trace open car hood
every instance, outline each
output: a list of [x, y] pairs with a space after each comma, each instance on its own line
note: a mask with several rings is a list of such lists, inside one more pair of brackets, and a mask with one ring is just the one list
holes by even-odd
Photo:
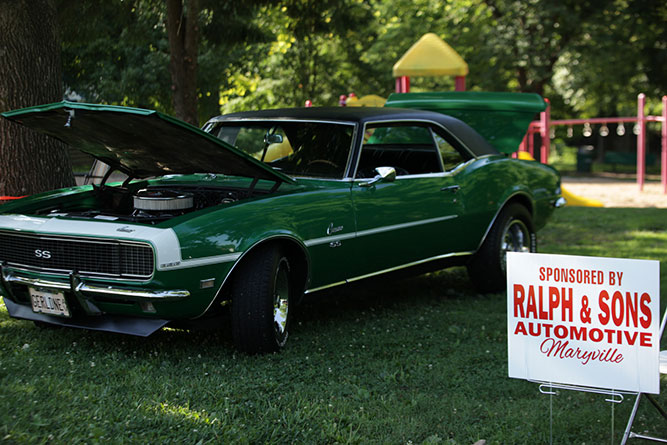
[[433, 111], [453, 116], [465, 122], [477, 131], [492, 145], [499, 151], [508, 154], [517, 151], [536, 113], [544, 111], [547, 105], [542, 97], [537, 94], [524, 93], [478, 92], [429, 92], [425, 93], [392, 93], [384, 106], [390, 107], [411, 108]]
[[117, 106], [88, 104], [65, 101], [2, 113], [3, 117], [58, 139], [135, 178], [173, 174], [212, 173], [288, 182], [294, 182], [294, 180], [246, 154], [227, 143], [189, 124], [164, 114], [150, 110]]

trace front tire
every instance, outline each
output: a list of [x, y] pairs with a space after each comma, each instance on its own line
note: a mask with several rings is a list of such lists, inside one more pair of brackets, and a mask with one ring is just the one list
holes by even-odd
[[235, 347], [241, 351], [251, 354], [274, 352], [283, 347], [287, 340], [289, 323], [291, 316], [290, 305], [293, 300], [293, 285], [291, 276], [289, 259], [281, 250], [274, 246], [264, 246], [254, 252], [240, 265], [234, 277], [232, 291], [232, 330]]
[[476, 288], [482, 292], [499, 292], [505, 289], [506, 283], [506, 255], [507, 251], [520, 252], [537, 252], [536, 237], [530, 212], [522, 205], [513, 202], [503, 209], [489, 232], [482, 246], [467, 266], [469, 275]]

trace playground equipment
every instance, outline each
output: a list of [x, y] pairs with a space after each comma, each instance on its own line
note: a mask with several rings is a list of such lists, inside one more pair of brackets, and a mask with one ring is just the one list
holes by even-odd
[[396, 79], [396, 93], [407, 93], [410, 89], [410, 76], [455, 76], [455, 91], [465, 91], [465, 78], [469, 72], [467, 64], [461, 56], [443, 40], [434, 33], [427, 33], [408, 49], [400, 59], [393, 65], [393, 75]]
[[519, 150], [527, 152], [534, 156], [534, 135], [539, 134], [541, 139], [540, 154], [540, 162], [548, 163], [552, 133], [555, 126], [568, 126], [568, 135], [572, 136], [571, 125], [583, 125], [584, 136], [590, 136], [592, 132], [591, 125], [601, 124], [600, 133], [603, 137], [609, 134], [608, 124], [618, 124], [617, 133], [621, 137], [625, 132], [624, 123], [634, 123], [634, 129], [637, 139], [636, 163], [637, 173], [637, 185], [642, 192], [645, 181], [645, 171], [647, 153], [646, 146], [646, 122], [661, 122], [661, 181], [663, 193], [667, 195], [667, 96], [662, 96], [662, 116], [655, 116], [645, 115], [645, 94], [639, 93], [637, 101], [637, 116], [625, 117], [611, 117], [580, 119], [551, 120], [549, 105], [540, 115], [540, 120], [532, 122]]
[[347, 99], [345, 103], [346, 106], [361, 107], [361, 106], [376, 107], [381, 107], [385, 105], [386, 99], [377, 95], [372, 94], [368, 95], [358, 98], [354, 95], [351, 94]]
[[[634, 122], [637, 139], [637, 182], [641, 191], [645, 182], [646, 148], [646, 122], [662, 122], [661, 180], [663, 193], [667, 194], [667, 96], [662, 97], [662, 116], [649, 116], [645, 115], [645, 94], [638, 95], [638, 115], [631, 117], [551, 120], [550, 106], [541, 112], [539, 121], [532, 122], [518, 151], [526, 151], [534, 156], [534, 134], [541, 135], [540, 162], [548, 163], [550, 147], [550, 140], [554, 127], [560, 125], [584, 125], [584, 132], [592, 134], [591, 124], [601, 124], [601, 135], [609, 134], [607, 124], [613, 123], [622, 124], [617, 131], [620, 136], [625, 130], [623, 123]], [[421, 37], [396, 63], [393, 68], [393, 75], [396, 79], [396, 93], [406, 93], [410, 92], [410, 76], [456, 76], [456, 91], [465, 91], [465, 77], [468, 73], [468, 66], [458, 53], [439, 37], [431, 32]], [[389, 102], [393, 101], [391, 96]]]

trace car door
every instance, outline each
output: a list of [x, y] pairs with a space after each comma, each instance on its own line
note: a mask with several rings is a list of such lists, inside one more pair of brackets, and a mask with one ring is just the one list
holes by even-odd
[[[355, 272], [362, 276], [427, 260], [445, 255], [457, 253], [462, 207], [459, 197], [459, 176], [466, 161], [466, 155], [459, 152], [433, 125], [419, 122], [392, 122], [366, 125], [352, 190], [352, 197], [357, 223]], [[381, 180], [369, 185], [375, 176], [377, 167], [393, 167], [397, 174], [395, 180]]]

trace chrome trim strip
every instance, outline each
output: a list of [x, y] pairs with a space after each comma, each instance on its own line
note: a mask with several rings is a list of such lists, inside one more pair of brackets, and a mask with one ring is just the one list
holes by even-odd
[[433, 218], [405, 223], [398, 224], [359, 231], [356, 233], [358, 237], [376, 234], [406, 228], [422, 225], [454, 219], [458, 217], [458, 215], [448, 215], [448, 216]]
[[415, 266], [437, 260], [462, 256], [466, 256], [474, 254], [474, 251], [469, 251], [465, 252], [457, 252], [439, 255], [425, 259], [412, 262], [375, 272], [351, 278], [345, 280], [315, 288], [306, 290], [303, 294], [307, 294], [333, 287], [344, 284], [346, 284], [364, 279], [399, 270], [409, 267]]
[[[29, 266], [25, 266], [15, 263], [6, 263], [7, 266], [10, 266], [12, 270], [31, 273], [38, 273], [41, 275], [48, 275], [60, 278], [67, 278], [72, 271], [68, 270], [62, 270], [52, 271], [51, 269], [41, 268], [33, 268]], [[121, 281], [125, 282], [130, 281], [137, 284], [148, 283], [152, 277], [138, 279], [132, 278], [134, 276], [128, 275], [122, 277], [114, 276], [106, 276], [102, 274], [95, 274], [79, 273], [78, 275], [86, 278], [110, 281]]]
[[89, 285], [82, 283], [77, 286], [77, 291], [84, 292], [133, 298], [142, 299], [158, 299], [163, 301], [172, 300], [177, 300], [189, 297], [191, 293], [187, 290], [154, 290], [156, 291], [127, 289]]
[[437, 260], [461, 256], [466, 256], [475, 253], [471, 251], [469, 252], [458, 252], [443, 254], [426, 259], [420, 260], [387, 269], [381, 271], [375, 272], [352, 278], [348, 279], [347, 282], [352, 282], [367, 278], [398, 270], [405, 268], [414, 266]]
[[[82, 270], [80, 274], [91, 278], [108, 279], [124, 281], [132, 281], [143, 282], [150, 281], [153, 275], [153, 272], [149, 275], [123, 274], [115, 274], [98, 272], [94, 272]], [[67, 269], [61, 269], [35, 266], [19, 263], [11, 262], [7, 262], [7, 265], [30, 272], [51, 274], [56, 275], [66, 276], [73, 270]]]
[[3, 280], [8, 283], [17, 283], [37, 287], [42, 287], [46, 288], [57, 289], [70, 290], [71, 288], [68, 282], [59, 282], [33, 278], [16, 276], [9, 272], [5, 272], [3, 269]]
[[398, 230], [411, 227], [449, 220], [457, 218], [459, 215], [449, 215], [447, 216], [434, 218], [386, 226], [369, 229], [353, 233], [348, 233], [335, 236], [329, 236], [307, 240], [303, 243], [308, 247], [324, 244], [327, 244], [331, 242], [342, 241], [358, 237], [360, 237], [382, 233], [389, 231]]
[[109, 286], [104, 287], [100, 286], [90, 285], [80, 282], [73, 289], [69, 282], [61, 282], [17, 276], [3, 269], [3, 281], [9, 283], [14, 283], [43, 288], [66, 290], [70, 290], [73, 292], [88, 292], [97, 294], [114, 295], [122, 297], [141, 299], [152, 299], [169, 300], [186, 298], [190, 296], [190, 292], [186, 290], [155, 290], [157, 291], [128, 289]]
[[343, 125], [356, 126], [357, 122], [349, 120], [334, 120], [303, 118], [260, 117], [248, 117], [244, 118], [232, 116], [221, 115], [210, 119], [207, 123], [222, 123], [245, 122], [304, 122], [319, 123]]
[[343, 281], [336, 282], [331, 284], [312, 289], [307, 289], [309, 290], [304, 291], [304, 294], [312, 293], [330, 288], [345, 284], [347, 284], [347, 280], [343, 280]]
[[352, 232], [351, 233], [341, 234], [342, 235], [329, 236], [307, 240], [303, 243], [306, 247], [310, 247], [323, 244], [327, 244], [331, 242], [342, 241], [355, 238], [357, 233]]
[[208, 265], [229, 262], [233, 262], [239, 259], [243, 253], [230, 253], [226, 254], [192, 259], [182, 260], [172, 265], [156, 265], [158, 270], [163, 271], [167, 271]]

